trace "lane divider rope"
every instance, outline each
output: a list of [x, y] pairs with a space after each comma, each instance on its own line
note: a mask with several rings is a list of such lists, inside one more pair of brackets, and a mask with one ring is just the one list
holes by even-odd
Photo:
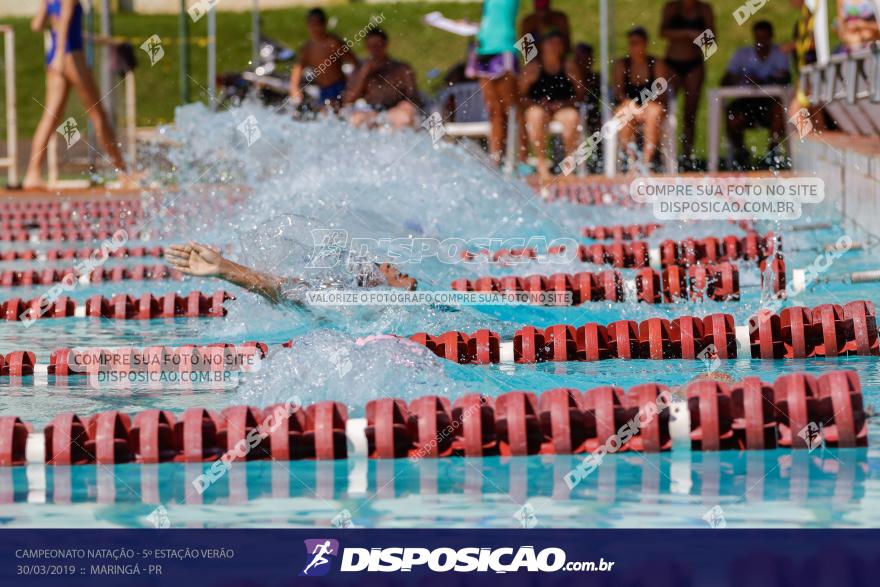
[[[17, 416], [0, 416], [0, 467], [32, 464], [65, 465], [178, 462], [208, 462], [218, 460], [326, 460], [365, 456], [371, 459], [506, 456], [591, 453], [614, 442], [618, 451], [660, 452], [672, 450], [674, 439], [688, 440], [692, 451], [730, 450], [812, 449], [816, 441], [840, 448], [868, 446], [867, 421], [858, 375], [853, 371], [835, 371], [816, 377], [803, 373], [783, 375], [770, 385], [753, 376], [731, 384], [706, 379], [689, 383], [684, 390], [685, 401], [676, 401], [666, 386], [654, 383], [638, 385], [627, 390], [607, 385], [582, 392], [571, 388], [552, 389], [539, 394], [516, 390], [493, 398], [473, 392], [453, 401], [439, 396], [423, 396], [408, 402], [388, 397], [367, 402], [365, 418], [349, 418], [345, 404], [328, 400], [303, 407], [280, 403], [263, 409], [251, 406], [231, 406], [219, 412], [196, 406], [178, 416], [157, 408], [132, 415], [108, 410], [85, 418], [72, 413], [57, 414], [40, 433]], [[632, 434], [619, 433], [627, 425]]]

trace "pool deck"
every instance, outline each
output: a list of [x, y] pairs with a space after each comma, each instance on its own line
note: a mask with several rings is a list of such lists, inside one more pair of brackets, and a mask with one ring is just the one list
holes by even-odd
[[827, 193], [840, 196], [829, 202], [840, 214], [874, 236], [880, 236], [880, 160], [880, 141], [875, 137], [865, 137], [836, 132], [824, 132], [820, 135], [813, 134], [796, 144], [794, 155], [794, 170], [821, 178], [825, 181]]

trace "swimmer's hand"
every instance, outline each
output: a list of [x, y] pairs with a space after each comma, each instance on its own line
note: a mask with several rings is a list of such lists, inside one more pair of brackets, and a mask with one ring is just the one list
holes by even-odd
[[171, 245], [165, 252], [165, 257], [168, 263], [185, 274], [202, 277], [219, 277], [223, 274], [224, 265], [228, 261], [217, 251], [204, 245], [191, 241], [184, 245]]

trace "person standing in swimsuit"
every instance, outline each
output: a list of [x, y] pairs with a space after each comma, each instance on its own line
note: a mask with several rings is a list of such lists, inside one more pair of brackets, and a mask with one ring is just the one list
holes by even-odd
[[[520, 108], [517, 81], [519, 66], [518, 57], [516, 53], [516, 20], [519, 4], [519, 0], [484, 0], [482, 16], [477, 37], [477, 46], [469, 61], [467, 69], [468, 77], [479, 79], [487, 113], [490, 121], [489, 154], [493, 162], [500, 165], [507, 132], [508, 110], [516, 107], [518, 127], [522, 129], [522, 108]], [[521, 149], [521, 159], [524, 154]]]
[[292, 67], [289, 90], [291, 99], [297, 105], [303, 101], [302, 80], [305, 68], [311, 68], [311, 78], [308, 80], [319, 87], [321, 104], [335, 108], [340, 104], [346, 85], [346, 77], [341, 66], [346, 63], [356, 65], [356, 59], [348, 46], [343, 43], [338, 37], [329, 33], [327, 29], [327, 15], [321, 8], [314, 8], [307, 13], [306, 21], [310, 39], [300, 49], [298, 61]]
[[51, 35], [51, 45], [46, 58], [46, 89], [44, 110], [33, 137], [31, 154], [23, 182], [24, 189], [38, 189], [44, 187], [42, 179], [42, 165], [50, 138], [61, 123], [66, 103], [71, 87], [77, 92], [85, 110], [95, 129], [97, 137], [119, 176], [129, 182], [133, 180], [126, 175], [126, 167], [113, 128], [101, 103], [102, 99], [86, 62], [83, 50], [84, 46], [82, 28], [83, 10], [78, 0], [42, 0], [38, 13], [31, 22], [32, 31], [38, 32], [50, 25]]
[[[708, 47], [702, 48], [695, 43], [707, 29], [715, 33], [714, 15], [710, 4], [697, 0], [674, 0], [666, 4], [663, 11], [660, 36], [668, 40], [665, 62], [673, 75], [670, 80], [670, 89], [674, 92], [683, 91], [684, 97], [683, 154], [692, 159], [697, 112], [705, 77], [704, 52]], [[715, 42], [714, 36], [710, 39], [704, 39], [704, 43]]]

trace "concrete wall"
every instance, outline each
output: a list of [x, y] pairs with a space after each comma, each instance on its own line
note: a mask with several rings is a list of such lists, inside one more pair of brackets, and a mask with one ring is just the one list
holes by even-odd
[[795, 146], [794, 169], [807, 175], [820, 177], [825, 181], [826, 195], [825, 204], [852, 220], [875, 235], [880, 235], [880, 149], [877, 142], [858, 140], [841, 133], [824, 133], [821, 138], [809, 137]]

